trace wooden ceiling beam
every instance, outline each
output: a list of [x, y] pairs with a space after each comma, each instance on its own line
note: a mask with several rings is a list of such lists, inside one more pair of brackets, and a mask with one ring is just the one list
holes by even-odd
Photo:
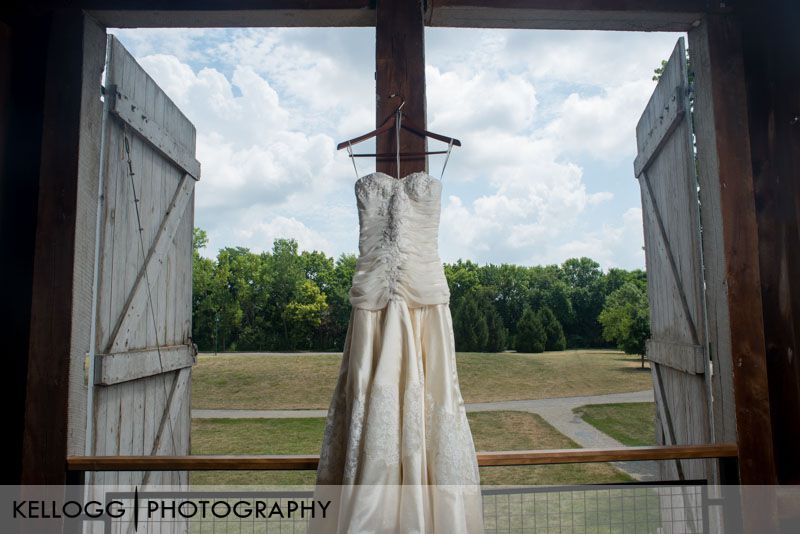
[[498, 0], [490, 2], [483, 0], [431, 0], [430, 17], [425, 23], [430, 26], [442, 27], [596, 30], [637, 31], [686, 31], [698, 23], [703, 13], [709, 10], [706, 0], [644, 0], [633, 2], [626, 0]]
[[[30, 0], [17, 3], [19, 9], [31, 12], [41, 12], [64, 7], [65, 3], [85, 10], [99, 22], [109, 27], [375, 27], [377, 0], [197, 0], [189, 4], [176, 0], [74, 0], [70, 2], [55, 0]], [[704, 0], [427, 0], [424, 22], [427, 26], [450, 27], [545, 29], [581, 29], [647, 31], [687, 31], [707, 12], [724, 12], [731, 9]]]
[[130, 28], [137, 27], [364, 27], [375, 26], [375, 14], [374, 3], [369, 0], [282, 0], [268, 2], [255, 0], [201, 0], [192, 3], [190, 9], [185, 3], [166, 0], [150, 1], [119, 0], [113, 1], [85, 0], [79, 3], [99, 22], [108, 27]]

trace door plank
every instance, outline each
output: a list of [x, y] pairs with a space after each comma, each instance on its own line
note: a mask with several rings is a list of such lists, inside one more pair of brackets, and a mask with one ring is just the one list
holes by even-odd
[[705, 356], [705, 349], [700, 345], [649, 339], [647, 342], [647, 357], [649, 361], [656, 362], [669, 367], [692, 374], [703, 374], [705, 370], [704, 360]]
[[[96, 365], [97, 375], [96, 381], [98, 385], [108, 386], [138, 379], [191, 366], [197, 362], [191, 345], [176, 345], [130, 351], [126, 352], [97, 355], [98, 361]], [[137, 421], [142, 417], [135, 417]]]

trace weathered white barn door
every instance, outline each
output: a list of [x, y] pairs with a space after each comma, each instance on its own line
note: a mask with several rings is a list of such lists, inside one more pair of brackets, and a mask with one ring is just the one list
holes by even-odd
[[[638, 153], [634, 163], [635, 173], [641, 186], [651, 330], [651, 337], [647, 344], [647, 354], [651, 367], [656, 400], [657, 438], [662, 445], [711, 443], [710, 370], [706, 326], [701, 238], [701, 223], [690, 108], [690, 90], [684, 41], [682, 37], [676, 45], [636, 129]], [[660, 462], [662, 479], [671, 480], [712, 478], [711, 461], [689, 461]]]
[[[103, 174], [96, 301], [94, 380], [89, 454], [101, 455], [184, 455], [190, 453], [190, 376], [195, 357], [191, 336], [192, 250], [194, 186], [200, 175], [200, 165], [195, 157], [195, 128], [115, 37], [110, 36], [105, 87], [107, 106], [102, 156]], [[96, 475], [95, 482], [122, 486], [148, 484], [186, 484], [186, 472], [168, 473], [108, 473]]]

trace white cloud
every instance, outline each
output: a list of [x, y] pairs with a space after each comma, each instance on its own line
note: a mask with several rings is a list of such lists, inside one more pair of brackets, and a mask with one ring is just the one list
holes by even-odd
[[237, 244], [248, 247], [252, 250], [259, 252], [270, 250], [275, 239], [282, 238], [291, 238], [297, 240], [299, 248], [303, 250], [319, 250], [331, 255], [336, 255], [336, 248], [328, 239], [317, 231], [310, 228], [300, 221], [292, 217], [276, 216], [270, 220], [254, 221], [248, 224], [246, 223], [233, 231]]
[[561, 244], [555, 251], [554, 258], [588, 256], [594, 259], [607, 267], [629, 267], [633, 265], [644, 266], [642, 213], [641, 208], [631, 208], [623, 213], [619, 224], [604, 223], [599, 230], [587, 233], [577, 239]]
[[600, 192], [594, 193], [589, 195], [587, 200], [590, 205], [595, 205], [610, 201], [614, 197], [613, 193], [609, 192]]
[[443, 72], [434, 66], [428, 65], [426, 72], [428, 115], [431, 128], [486, 133], [487, 130], [508, 130], [515, 131], [526, 128], [530, 125], [537, 102], [533, 85], [519, 76], [500, 77], [495, 71], [474, 72], [466, 75], [453, 70]]
[[557, 109], [557, 118], [548, 124], [543, 133], [557, 142], [564, 153], [575, 155], [586, 154], [598, 160], [610, 160], [631, 159], [635, 157], [636, 147], [633, 135], [635, 127], [653, 88], [652, 82], [648, 80], [640, 80], [621, 84], [605, 90], [600, 95], [584, 96], [577, 93], [570, 93]]
[[[481, 261], [505, 261], [527, 263], [560, 262], [571, 256], [592, 256], [605, 265], [639, 266], [643, 264], [640, 209], [617, 204], [616, 198], [630, 198], [630, 193], [617, 195], [614, 190], [591, 191], [584, 179], [583, 167], [597, 161], [600, 168], [622, 166], [626, 175], [635, 151], [634, 127], [653, 89], [652, 70], [670, 52], [676, 36], [596, 32], [442, 31], [431, 39], [441, 54], [427, 53], [435, 67], [428, 66], [429, 100], [437, 111], [431, 111], [432, 124], [464, 132], [465, 150], [457, 155], [447, 180], [472, 184], [472, 190], [483, 191], [468, 202], [463, 195], [452, 195], [443, 210], [443, 255], [448, 261], [464, 256]], [[635, 187], [633, 180], [616, 181], [598, 186], [619, 189]], [[598, 205], [611, 206], [623, 213], [621, 222], [607, 215], [615, 209], [588, 210]]]
[[[242, 228], [231, 227], [227, 222], [237, 219], [240, 213], [251, 208], [283, 211], [290, 214], [296, 208], [290, 200], [296, 196], [306, 201], [331, 190], [347, 176], [349, 161], [336, 156], [333, 138], [325, 133], [310, 133], [296, 124], [296, 110], [284, 106], [278, 93], [267, 80], [249, 66], [235, 65], [229, 78], [214, 68], [205, 67], [197, 71], [174, 56], [157, 54], [140, 58], [140, 63], [197, 127], [197, 153], [203, 169], [196, 200], [200, 224], [208, 224], [210, 235], [219, 237], [211, 242], [217, 247], [242, 244], [236, 240], [247, 236], [247, 243], [264, 243], [248, 236], [261, 227], [246, 226]], [[301, 233], [307, 245], [323, 243], [328, 250], [334, 250], [330, 242]], [[296, 229], [288, 224], [268, 228]], [[274, 221], [296, 220], [285, 216]], [[228, 228], [228, 232], [220, 235], [221, 227]], [[215, 247], [209, 247], [210, 254]]]

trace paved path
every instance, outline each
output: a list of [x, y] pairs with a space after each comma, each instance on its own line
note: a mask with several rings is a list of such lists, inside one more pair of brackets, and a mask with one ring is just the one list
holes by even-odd
[[[479, 403], [466, 404], [467, 412], [512, 410], [537, 413], [560, 432], [570, 438], [584, 448], [620, 448], [625, 446], [584, 421], [572, 411], [575, 407], [596, 404], [643, 402], [654, 402], [653, 390], [601, 395]], [[192, 418], [326, 418], [327, 410], [197, 410], [192, 410]], [[614, 465], [638, 480], [656, 480], [658, 471], [656, 462], [613, 462]]]
[[[467, 411], [498, 411], [503, 410], [524, 411], [537, 413], [570, 412], [573, 408], [584, 405], [595, 404], [635, 402], [653, 402], [653, 390], [646, 390], [637, 392], [589, 396], [568, 397], [528, 400], [503, 401], [482, 403], [470, 403], [466, 405]], [[230, 409], [193, 409], [191, 417], [200, 419], [211, 418], [227, 418], [231, 419], [252, 418], [312, 418], [323, 417], [327, 416], [327, 410], [308, 410], [302, 409], [268, 410]]]
[[342, 356], [342, 351], [336, 351], [327, 352], [323, 351], [307, 351], [285, 352], [248, 352], [220, 352], [216, 353], [212, 352], [200, 352], [199, 356], [208, 356], [212, 357], [223, 356], [221, 357], [228, 356], [236, 357], [245, 356], [261, 356], [265, 357], [278, 356], [316, 356], [320, 355], [325, 356]]

